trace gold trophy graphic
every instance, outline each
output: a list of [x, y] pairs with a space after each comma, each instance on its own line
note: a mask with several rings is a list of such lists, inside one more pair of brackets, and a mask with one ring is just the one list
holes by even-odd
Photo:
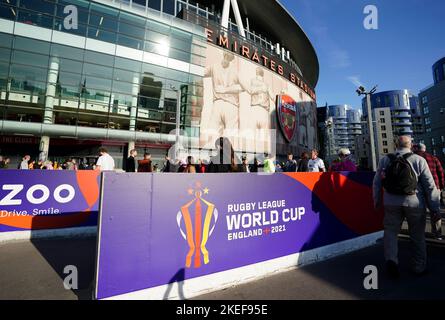
[[[212, 234], [215, 228], [218, 218], [218, 212], [214, 205], [201, 196], [209, 194], [209, 189], [207, 188], [201, 189], [201, 183], [197, 181], [195, 188], [196, 189], [190, 188], [187, 193], [195, 198], [183, 206], [177, 214], [177, 223], [183, 238], [187, 241], [189, 248], [186, 258], [186, 268], [191, 268], [192, 262], [193, 261], [194, 268], [201, 268], [203, 259], [204, 264], [209, 264], [209, 253], [206, 247], [209, 238]], [[185, 232], [181, 225], [182, 219], [185, 227]], [[194, 207], [194, 213], [192, 216], [191, 212]]]

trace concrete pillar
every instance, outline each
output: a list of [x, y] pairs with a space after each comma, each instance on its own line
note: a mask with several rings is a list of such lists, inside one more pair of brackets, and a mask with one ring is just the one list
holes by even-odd
[[48, 77], [46, 89], [45, 100], [44, 123], [49, 124], [53, 124], [53, 112], [56, 93], [56, 88], [59, 70], [59, 59], [56, 57], [50, 57], [50, 65], [48, 73]]
[[[130, 131], [134, 131], [136, 130], [137, 108], [138, 103], [139, 85], [139, 74], [135, 74], [133, 78], [132, 95], [132, 100], [130, 108], [130, 120], [129, 129]], [[135, 141], [129, 141], [128, 144], [128, 153], [127, 158], [130, 154], [130, 150], [135, 149]]]
[[39, 150], [39, 160], [44, 161], [46, 161], [48, 158], [49, 146], [50, 141], [50, 137], [48, 136], [42, 136], [40, 141]]
[[[43, 123], [48, 124], [52, 124], [53, 122], [54, 113], [53, 111], [56, 98], [56, 89], [58, 77], [59, 69], [59, 58], [54, 56], [49, 59], [50, 61], [47, 82], [46, 86], [45, 103], [44, 116]], [[46, 161], [48, 157], [50, 138], [49, 136], [42, 136], [40, 141], [39, 150], [39, 160]]]
[[135, 131], [136, 127], [137, 109], [138, 102], [139, 86], [139, 75], [135, 74], [133, 78], [132, 96], [132, 100], [130, 110], [130, 121], [129, 130], [131, 131]]

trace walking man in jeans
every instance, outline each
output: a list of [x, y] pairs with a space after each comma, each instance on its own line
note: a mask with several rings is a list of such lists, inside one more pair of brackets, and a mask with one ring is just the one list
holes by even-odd
[[[398, 237], [403, 221], [407, 219], [412, 248], [412, 270], [417, 275], [423, 275], [426, 271], [427, 264], [425, 234], [426, 214], [427, 206], [437, 220], [440, 207], [440, 197], [433, 178], [425, 159], [411, 152], [412, 144], [411, 136], [399, 136], [397, 144], [397, 152], [393, 155], [389, 155], [381, 159], [374, 179], [373, 188], [374, 204], [377, 209], [384, 205], [384, 252], [387, 270], [390, 276], [396, 279], [399, 275], [398, 262]], [[384, 192], [383, 201], [381, 196], [382, 188]]]

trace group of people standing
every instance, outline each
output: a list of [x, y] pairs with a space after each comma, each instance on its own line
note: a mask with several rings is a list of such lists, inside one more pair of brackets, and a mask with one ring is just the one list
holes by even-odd
[[[139, 160], [136, 160], [138, 154], [136, 149], [134, 149], [130, 151], [130, 156], [127, 158], [125, 166], [125, 171], [129, 173], [136, 172], [143, 172], [147, 173], [152, 172], [157, 172], [157, 164], [153, 165], [153, 162], [150, 153], [144, 153], [143, 159]], [[138, 164], [136, 167], [136, 163]]]
[[318, 156], [319, 154], [318, 150], [312, 149], [309, 157], [309, 153], [305, 152], [302, 153], [299, 160], [297, 161], [293, 159], [293, 154], [291, 153], [288, 154], [288, 159], [282, 167], [282, 171], [285, 172], [340, 172], [344, 171], [353, 172], [357, 171], [357, 167], [353, 160], [350, 157], [351, 153], [349, 149], [345, 148], [339, 150], [339, 158], [332, 163], [328, 171], [326, 168], [325, 162]]
[[[40, 160], [32, 160], [30, 155], [25, 155], [22, 159], [17, 168], [21, 170], [78, 170], [79, 167], [75, 159], [67, 159], [64, 163], [60, 163], [56, 161], [44, 160], [46, 161]], [[3, 166], [0, 162], [0, 169], [8, 169], [9, 166]], [[9, 164], [9, 160], [8, 162], [7, 164]]]
[[[193, 156], [188, 156], [186, 161], [180, 160], [173, 160], [166, 156], [164, 166], [160, 171], [164, 172], [193, 173], [226, 173], [233, 172], [256, 173], [261, 171], [266, 173], [285, 172], [312, 172], [357, 171], [356, 165], [350, 158], [350, 153], [349, 149], [341, 149], [339, 152], [339, 158], [327, 169], [324, 161], [318, 157], [318, 150], [314, 149], [310, 151], [310, 157], [308, 152], [303, 152], [298, 160], [294, 160], [293, 153], [288, 153], [286, 162], [280, 163], [269, 158], [267, 153], [261, 161], [255, 157], [253, 163], [249, 163], [247, 156], [242, 156], [241, 161], [237, 160], [234, 150], [230, 147], [223, 153], [225, 140], [222, 140], [222, 146], [217, 145], [218, 153], [208, 161], [200, 159], [196, 162]], [[133, 149], [126, 161], [125, 172], [154, 172], [158, 171], [153, 164], [150, 153], [145, 153], [142, 160], [136, 160], [138, 153]]]

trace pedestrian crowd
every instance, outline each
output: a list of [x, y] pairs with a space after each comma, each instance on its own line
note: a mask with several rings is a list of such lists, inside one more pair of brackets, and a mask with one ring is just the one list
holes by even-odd
[[[174, 160], [166, 155], [163, 167], [160, 171], [170, 173], [176, 172], [181, 173], [256, 173], [261, 171], [265, 173], [286, 172], [327, 172], [324, 161], [318, 157], [318, 150], [312, 150], [310, 155], [305, 151], [298, 160], [294, 160], [293, 154], [289, 153], [287, 159], [284, 163], [277, 161], [273, 161], [266, 152], [260, 161], [256, 156], [250, 164], [246, 155], [242, 156], [239, 160], [236, 154], [228, 139], [222, 138], [215, 142], [216, 154], [208, 160], [200, 159], [196, 160], [193, 156], [189, 156], [184, 160]], [[152, 162], [150, 153], [145, 153], [142, 160], [136, 160], [138, 155], [137, 150], [133, 149], [125, 162], [125, 172], [157, 172]], [[357, 171], [355, 165], [349, 158], [350, 152], [346, 149], [342, 149], [346, 156], [339, 158], [337, 167], [331, 167], [332, 171]], [[342, 166], [343, 161], [346, 165]]]
[[31, 170], [83, 170], [94, 169], [89, 166], [82, 160], [78, 165], [76, 159], [70, 158], [61, 163], [57, 161], [45, 160], [46, 161], [32, 159], [30, 155], [25, 155], [21, 160], [17, 166], [13, 168], [11, 166], [11, 161], [9, 157], [0, 156], [0, 169], [8, 169]]
[[[407, 220], [412, 247], [412, 270], [417, 275], [424, 275], [427, 271], [425, 230], [427, 213], [429, 212], [433, 237], [437, 240], [442, 240], [440, 205], [443, 205], [442, 192], [445, 187], [444, 171], [438, 158], [427, 152], [425, 144], [414, 145], [410, 136], [399, 136], [395, 153], [384, 156], [380, 161], [373, 182], [373, 197], [375, 209], [384, 209], [384, 254], [387, 270], [390, 276], [395, 278], [399, 277], [398, 254], [398, 237], [403, 221]], [[129, 155], [124, 164], [125, 171], [145, 173], [158, 172], [177, 173], [228, 173], [232, 172], [253, 173], [262, 171], [266, 173], [283, 172], [355, 172], [359, 170], [351, 157], [350, 149], [344, 148], [339, 150], [337, 159], [328, 166], [320, 157], [316, 149], [301, 154], [298, 160], [294, 160], [294, 154], [288, 153], [286, 162], [273, 161], [268, 153], [260, 160], [256, 157], [250, 164], [246, 156], [238, 158], [228, 138], [219, 138], [215, 143], [216, 153], [208, 160], [200, 159], [196, 162], [193, 156], [189, 156], [184, 160], [174, 160], [166, 156], [162, 169], [158, 165], [153, 163], [151, 154], [147, 152], [139, 160], [137, 149], [130, 150]], [[95, 165], [90, 166], [81, 160], [79, 164], [73, 157], [61, 163], [49, 161], [32, 160], [30, 155], [25, 155], [17, 168], [23, 170], [89, 170], [110, 171], [116, 169], [113, 157], [102, 147]], [[10, 158], [0, 156], [0, 169], [10, 169]]]
[[[138, 153], [136, 149], [130, 150], [129, 157], [125, 160], [124, 169], [127, 172], [135, 172], [148, 173], [152, 172], [205, 173], [226, 173], [235, 172], [254, 173], [262, 171], [266, 173], [285, 172], [298, 172], [357, 171], [357, 167], [350, 157], [351, 153], [348, 148], [339, 150], [339, 158], [332, 163], [328, 170], [323, 160], [319, 156], [318, 150], [314, 149], [309, 152], [303, 152], [296, 161], [293, 154], [289, 153], [285, 162], [275, 161], [271, 159], [269, 154], [264, 154], [263, 159], [254, 158], [251, 164], [244, 154], [239, 160], [228, 138], [220, 138], [215, 142], [216, 154], [208, 160], [201, 159], [196, 160], [192, 155], [183, 160], [177, 159], [172, 159], [166, 155], [162, 168], [153, 162], [151, 154], [147, 152], [143, 154], [142, 159], [138, 159]], [[115, 169], [115, 163], [112, 157], [108, 152], [106, 148], [100, 147], [97, 160], [94, 165], [88, 165], [86, 161], [80, 160], [78, 164], [76, 158], [70, 158], [61, 163], [54, 161], [46, 160], [44, 161], [31, 159], [31, 155], [25, 155], [22, 159], [17, 168], [23, 170], [35, 170], [39, 169], [52, 170], [95, 170], [106, 171]], [[0, 169], [11, 169], [9, 158], [0, 156]]]

